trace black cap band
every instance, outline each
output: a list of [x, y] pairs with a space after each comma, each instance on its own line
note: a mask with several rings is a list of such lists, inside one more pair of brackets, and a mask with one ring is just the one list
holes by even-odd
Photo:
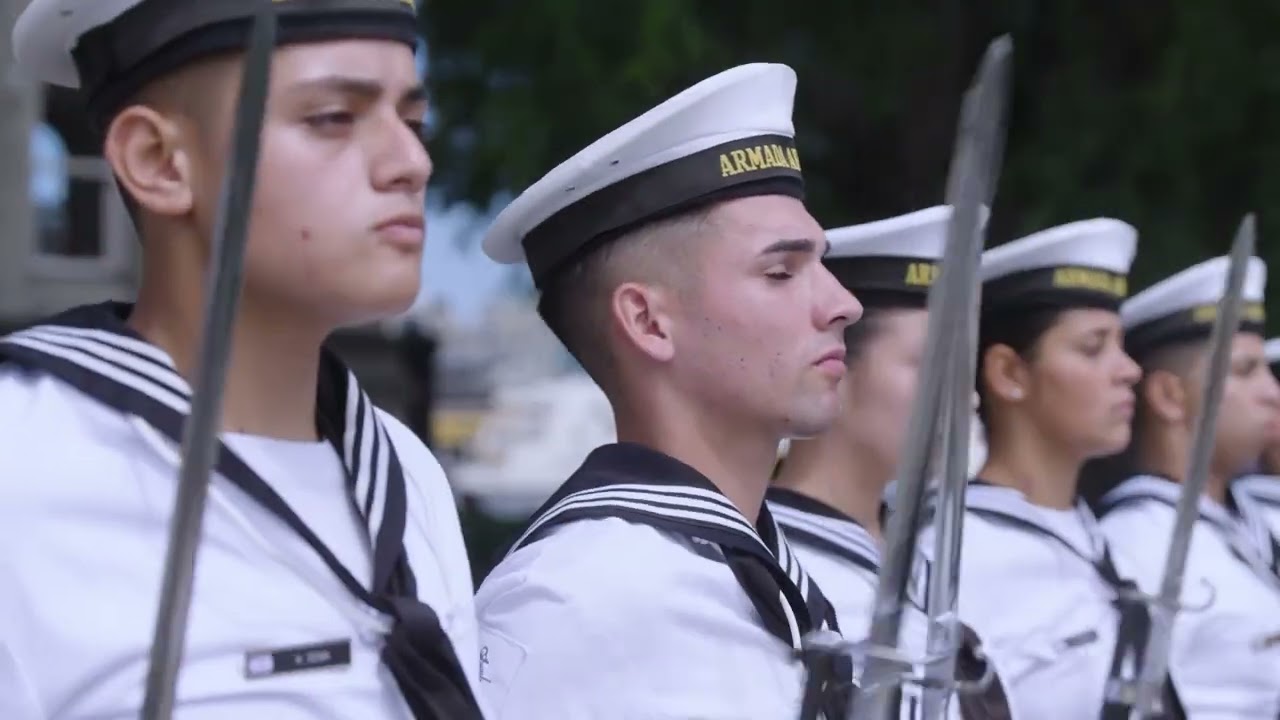
[[[1209, 339], [1219, 309], [1217, 304], [1205, 304], [1153, 319], [1127, 328], [1125, 334], [1125, 348], [1130, 355], [1137, 358], [1163, 346]], [[1247, 302], [1242, 308], [1239, 331], [1262, 335], [1265, 331], [1265, 307], [1260, 302]]]
[[912, 307], [922, 307], [926, 304], [929, 291], [938, 278], [941, 266], [937, 261], [925, 258], [895, 256], [827, 257], [823, 262], [832, 275], [864, 305]]
[[1127, 276], [1102, 269], [1079, 266], [1057, 266], [1019, 272], [985, 282], [982, 289], [982, 306], [984, 311], [1019, 305], [1049, 306], [1066, 308], [1077, 307], [1097, 308], [1118, 311], [1127, 294]]
[[588, 251], [641, 225], [724, 200], [755, 195], [782, 194], [803, 199], [803, 182], [798, 154], [792, 138], [778, 135], [761, 135], [731, 141], [677, 159], [634, 175], [592, 193], [561, 209], [525, 235], [521, 242], [536, 286], [542, 288], [547, 277]]
[[[109, 23], [90, 30], [81, 37], [72, 52], [95, 126], [102, 130], [116, 112], [144, 85], [182, 66], [202, 58], [244, 49], [253, 16], [265, 0], [144, 0]], [[402, 42], [415, 48], [419, 30], [412, 0], [272, 0], [278, 19], [277, 41], [279, 45], [353, 38], [385, 39]]]

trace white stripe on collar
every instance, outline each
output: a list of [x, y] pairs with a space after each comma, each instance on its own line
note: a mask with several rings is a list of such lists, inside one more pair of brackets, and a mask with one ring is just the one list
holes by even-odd
[[[1176, 507], [1182, 494], [1182, 485], [1162, 478], [1146, 475], [1138, 475], [1126, 479], [1104, 495], [1101, 501], [1102, 507], [1107, 510], [1123, 502], [1137, 498], [1156, 498]], [[1197, 509], [1200, 517], [1205, 520], [1224, 527], [1234, 526], [1236, 522], [1227, 508], [1203, 494], [1198, 498]]]
[[[66, 361], [85, 368], [144, 394], [185, 415], [190, 411], [190, 389], [184, 379], [176, 373], [168, 356], [154, 347], [129, 338], [102, 331], [56, 326], [38, 326], [4, 337], [3, 342], [28, 348]], [[153, 362], [138, 358], [138, 353], [150, 356]]]
[[1238, 524], [1241, 530], [1246, 534], [1251, 545], [1257, 550], [1268, 566], [1275, 568], [1279, 559], [1275, 557], [1275, 542], [1270, 529], [1263, 515], [1264, 511], [1256, 500], [1243, 490], [1231, 486], [1228, 490], [1239, 513]]
[[[1280, 583], [1273, 568], [1275, 560], [1270, 540], [1271, 535], [1260, 515], [1260, 511], [1248, 495], [1233, 488], [1229, 490], [1240, 512], [1239, 516], [1233, 514], [1223, 505], [1204, 495], [1198, 498], [1198, 518], [1213, 526], [1224, 543], [1252, 570], [1270, 584]], [[1129, 478], [1105, 495], [1102, 501], [1104, 507], [1109, 508], [1127, 500], [1138, 502], [1157, 502], [1175, 509], [1182, 494], [1182, 486], [1165, 479], [1142, 475]]]
[[1280, 476], [1266, 475], [1251, 475], [1233, 481], [1231, 488], [1241, 490], [1255, 500], [1266, 505], [1280, 506]]
[[1036, 527], [1074, 549], [1080, 556], [1095, 561], [1100, 560], [1105, 553], [1106, 545], [1105, 539], [1098, 527], [1096, 518], [1083, 501], [1077, 501], [1075, 511], [1083, 526], [1090, 543], [1090, 547], [1080, 547], [1075, 537], [1062, 537], [1052, 523], [1045, 521], [1044, 509], [1028, 501], [1023, 493], [1012, 488], [981, 483], [970, 483], [966, 489], [965, 502], [967, 510], [984, 510], [1013, 517]]
[[[69, 362], [143, 394], [185, 416], [190, 414], [191, 387], [177, 371], [169, 355], [159, 348], [136, 338], [102, 329], [54, 325], [37, 325], [3, 337], [0, 341], [39, 352]], [[371, 542], [376, 543], [384, 518], [391, 443], [382, 423], [376, 421], [373, 405], [359, 387], [354, 374], [347, 370], [346, 435], [352, 439], [344, 448], [343, 462], [356, 478], [357, 487], [364, 490], [355, 496], [366, 503], [357, 509], [365, 519]], [[358, 436], [359, 446], [353, 444]], [[377, 463], [370, 462], [375, 455]]]
[[[728, 499], [716, 491], [683, 485], [671, 486], [631, 483], [586, 489], [567, 495], [537, 518], [512, 545], [508, 555], [521, 548], [527, 540], [557, 517], [571, 511], [599, 507], [629, 509], [684, 522], [700, 522], [709, 523], [738, 536], [748, 538], [773, 557], [808, 603], [811, 588], [811, 582], [790, 547], [775, 519], [773, 529], [778, 541], [776, 550], [768, 546], [755, 529]], [[798, 621], [785, 593], [779, 592], [779, 599], [787, 621], [794, 649], [799, 649], [802, 644]], [[817, 627], [828, 628], [827, 617], [814, 617], [813, 621]]]
[[878, 566], [881, 561], [880, 550], [878, 544], [867, 531], [855, 522], [808, 512], [772, 500], [767, 503], [771, 513], [784, 530], [791, 528], [808, 533], [865, 558]]
[[[773, 529], [779, 545], [777, 555], [782, 566], [788, 577], [799, 590], [801, 594], [807, 601], [810, 590], [808, 577], [801, 567], [798, 560], [775, 520]], [[814, 618], [815, 623], [821, 625], [823, 618]]]
[[751, 524], [732, 504], [718, 492], [687, 486], [671, 486], [631, 483], [592, 488], [567, 495], [536, 519], [512, 546], [512, 552], [523, 545], [528, 538], [553, 519], [568, 511], [593, 507], [612, 506], [657, 513], [681, 521], [703, 521], [712, 523], [730, 531], [750, 537], [768, 552], [772, 553]]

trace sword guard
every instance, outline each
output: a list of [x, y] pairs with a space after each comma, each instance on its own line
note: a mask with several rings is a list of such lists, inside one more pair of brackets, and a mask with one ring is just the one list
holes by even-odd
[[1135, 587], [1126, 587], [1116, 590], [1117, 599], [1139, 603], [1152, 608], [1165, 608], [1178, 612], [1190, 612], [1195, 613], [1202, 612], [1213, 606], [1216, 601], [1216, 589], [1206, 578], [1201, 578], [1199, 584], [1207, 590], [1205, 599], [1200, 602], [1190, 602], [1179, 599], [1167, 601], [1159, 595], [1150, 594]]
[[[830, 630], [811, 632], [805, 637], [802, 648], [795, 653], [799, 658], [811, 653], [848, 655], [854, 663], [855, 685], [866, 691], [887, 685], [911, 685], [927, 690], [943, 690], [965, 694], [980, 693], [986, 690], [996, 678], [994, 666], [978, 648], [970, 648], [977, 660], [983, 661], [983, 674], [975, 680], [942, 679], [928, 673], [927, 668], [950, 662], [962, 648], [954, 648], [931, 655], [917, 656], [907, 654], [899, 647], [873, 645], [866, 640], [849, 640]], [[878, 661], [875, 678], [867, 678], [867, 670], [872, 661]], [[925, 668], [923, 673], [917, 668]]]
[[1201, 578], [1199, 584], [1203, 586], [1207, 591], [1207, 597], [1202, 603], [1192, 604], [1181, 601], [1175, 606], [1178, 610], [1195, 613], [1202, 612], [1214, 605], [1216, 601], [1216, 588], [1205, 578]]
[[986, 691], [996, 679], [996, 672], [994, 664], [982, 649], [980, 645], [967, 646], [960, 649], [966, 650], [972, 655], [974, 660], [982, 664], [982, 673], [976, 680], [966, 680], [956, 679], [952, 685], [955, 692], [962, 694], [980, 694]]
[[1125, 679], [1109, 678], [1105, 687], [1104, 698], [1107, 703], [1120, 705], [1130, 708], [1133, 717], [1144, 719], [1149, 718], [1158, 720], [1165, 717], [1165, 712], [1162, 683], [1155, 687], [1150, 688], [1149, 700], [1143, 708], [1143, 681], [1137, 678], [1133, 679]]

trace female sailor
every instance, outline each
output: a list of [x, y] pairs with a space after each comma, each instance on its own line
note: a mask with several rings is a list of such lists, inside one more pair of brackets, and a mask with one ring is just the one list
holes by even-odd
[[1138, 366], [1125, 354], [1119, 312], [1137, 242], [1137, 230], [1122, 221], [1100, 218], [1054, 227], [986, 251], [982, 260], [983, 287], [977, 381], [980, 417], [987, 430], [987, 460], [967, 490], [959, 594], [959, 612], [982, 636], [1006, 683], [1015, 715], [1039, 720], [1128, 719], [1128, 707], [1118, 691], [1143, 649], [1149, 617], [1145, 605], [1134, 601], [1127, 582], [1077, 491], [1078, 475], [1087, 459], [1121, 452], [1127, 444]]

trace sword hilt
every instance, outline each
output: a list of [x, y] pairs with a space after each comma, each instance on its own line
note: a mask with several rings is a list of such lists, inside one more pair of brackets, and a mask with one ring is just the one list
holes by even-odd
[[1188, 612], [1196, 613], [1205, 611], [1216, 603], [1216, 589], [1206, 578], [1201, 578], [1198, 584], [1206, 589], [1207, 595], [1203, 601], [1193, 604], [1181, 598], [1167, 598], [1160, 594], [1148, 593], [1135, 586], [1118, 588], [1114, 595], [1119, 599], [1139, 603], [1152, 608], [1159, 608], [1173, 613]]
[[[961, 647], [955, 646], [936, 653], [920, 655], [911, 654], [896, 646], [877, 645], [865, 640], [849, 640], [834, 632], [825, 630], [811, 633], [806, 636], [797, 655], [802, 657], [810, 653], [848, 656], [853, 661], [855, 677], [859, 680], [853, 683], [865, 691], [892, 685], [909, 685], [927, 690], [943, 690], [965, 694], [980, 693], [986, 690], [995, 679], [994, 664], [983, 662], [983, 674], [975, 680], [963, 680], [956, 678], [943, 678], [928, 670], [933, 667], [946, 666], [960, 651]], [[868, 677], [867, 670], [873, 660], [876, 664], [876, 677]], [[979, 661], [988, 659], [979, 648], [972, 648]]]

